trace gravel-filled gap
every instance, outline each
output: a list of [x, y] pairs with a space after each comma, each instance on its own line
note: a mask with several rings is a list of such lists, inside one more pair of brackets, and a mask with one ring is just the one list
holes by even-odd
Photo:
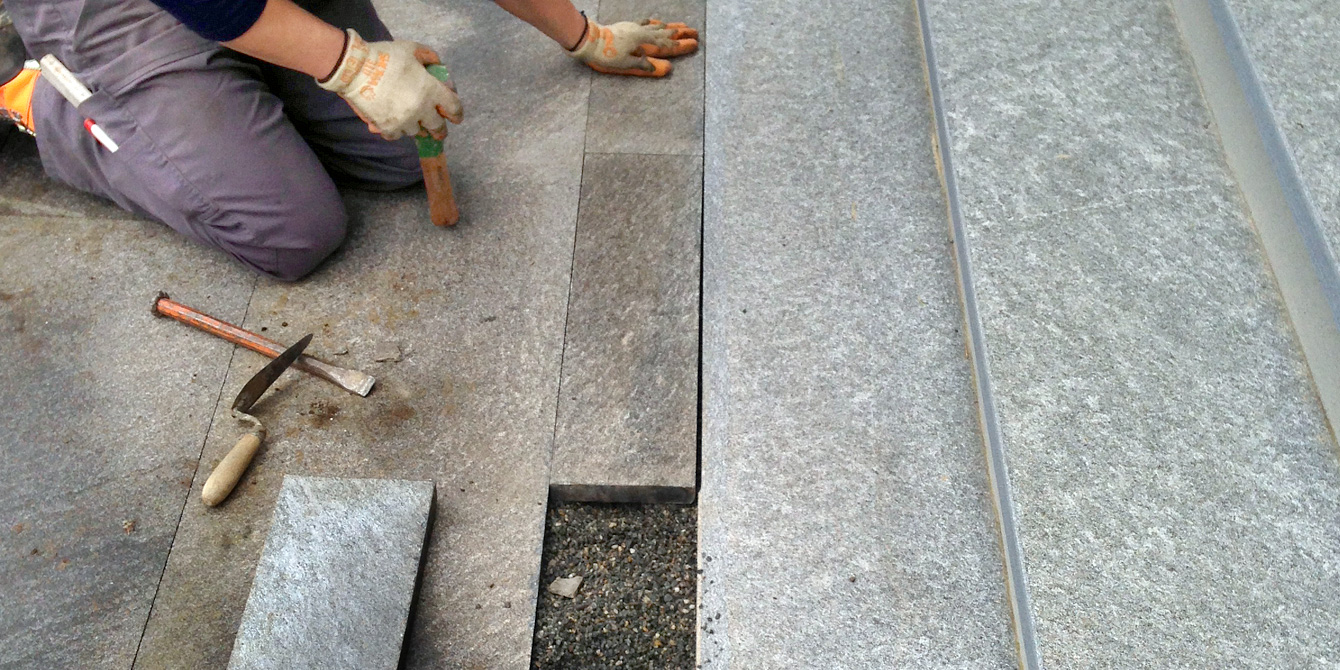
[[[547, 670], [589, 670], [595, 668], [618, 668], [670, 670], [693, 669], [695, 660], [697, 505], [644, 505], [576, 503], [552, 503], [548, 511], [532, 658], [532, 668]], [[571, 598], [550, 591], [556, 579], [581, 577], [579, 588]]]

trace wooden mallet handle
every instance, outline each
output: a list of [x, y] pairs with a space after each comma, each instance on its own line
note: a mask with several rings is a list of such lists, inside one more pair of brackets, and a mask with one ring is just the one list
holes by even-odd
[[[459, 221], [460, 215], [455, 199], [444, 153], [443, 141], [427, 136], [418, 136], [416, 140], [429, 203], [430, 217], [433, 223], [438, 226], [453, 226]], [[441, 81], [446, 82], [449, 78], [447, 69], [440, 65], [428, 65], [427, 71]]]

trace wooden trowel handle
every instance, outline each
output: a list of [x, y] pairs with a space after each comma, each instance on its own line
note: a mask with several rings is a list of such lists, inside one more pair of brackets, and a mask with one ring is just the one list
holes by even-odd
[[202, 497], [204, 504], [211, 507], [220, 504], [232, 492], [257, 451], [264, 436], [262, 432], [253, 431], [243, 436], [225, 456], [215, 468], [203, 486]]

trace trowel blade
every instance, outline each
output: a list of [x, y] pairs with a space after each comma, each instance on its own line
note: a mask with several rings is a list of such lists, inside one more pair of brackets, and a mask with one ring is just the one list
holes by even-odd
[[302, 353], [312, 339], [314, 334], [308, 334], [272, 360], [246, 383], [237, 396], [232, 406], [233, 411], [248, 413], [254, 404], [263, 394]]

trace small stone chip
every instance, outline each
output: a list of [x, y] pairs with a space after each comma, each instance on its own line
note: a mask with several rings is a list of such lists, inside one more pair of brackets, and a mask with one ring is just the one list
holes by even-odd
[[553, 594], [568, 598], [574, 598], [583, 580], [582, 576], [571, 576], [566, 578], [557, 578], [548, 586], [547, 590]]
[[373, 349], [373, 360], [377, 362], [397, 362], [402, 360], [403, 356], [401, 348], [396, 343], [390, 342], [384, 342], [376, 345]]
[[124, 533], [128, 535], [134, 532], [136, 525], [136, 521], [133, 519], [129, 519], [122, 522], [122, 526]]

